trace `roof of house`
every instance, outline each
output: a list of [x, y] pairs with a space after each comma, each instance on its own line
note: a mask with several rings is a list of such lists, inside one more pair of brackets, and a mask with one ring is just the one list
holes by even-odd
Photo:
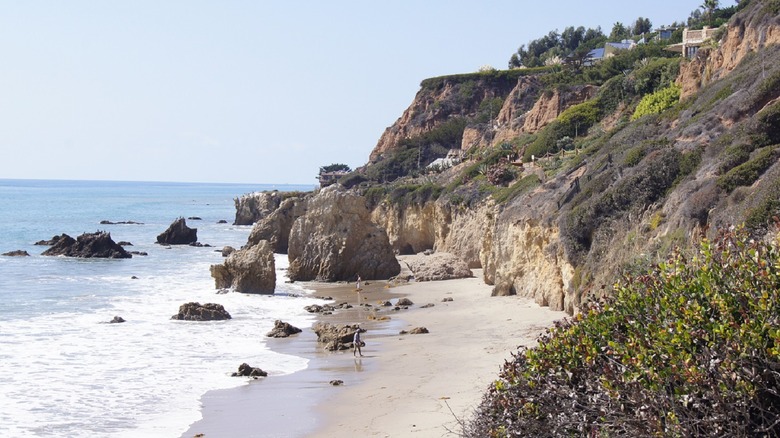
[[617, 49], [629, 49], [632, 47], [632, 43], [626, 42], [608, 42], [605, 44], [613, 47]]
[[594, 49], [589, 52], [587, 57], [591, 59], [600, 59], [604, 57], [604, 48], [598, 48]]

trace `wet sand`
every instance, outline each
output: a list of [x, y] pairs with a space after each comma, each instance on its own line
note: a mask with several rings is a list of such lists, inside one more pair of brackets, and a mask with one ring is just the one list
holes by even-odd
[[[519, 345], [533, 345], [541, 332], [566, 314], [539, 307], [528, 299], [517, 297], [490, 297], [491, 287], [483, 283], [481, 270], [474, 270], [475, 278], [390, 286], [385, 282], [369, 282], [360, 293], [361, 302], [376, 305], [381, 301], [409, 297], [415, 304], [398, 312], [382, 306], [373, 311], [361, 306], [318, 317], [320, 321], [341, 324], [360, 322], [367, 331], [364, 336], [363, 358], [354, 358], [352, 351], [326, 352], [316, 343], [316, 335], [310, 330], [286, 339], [270, 339], [267, 345], [275, 351], [302, 356], [310, 360], [307, 370], [283, 376], [271, 376], [237, 388], [210, 392], [202, 397], [203, 419], [193, 424], [182, 437], [274, 437], [325, 437], [366, 436], [391, 437], [417, 436], [422, 437], [458, 436], [460, 422], [467, 418], [478, 404], [487, 385], [496, 377], [502, 364]], [[330, 284], [308, 283], [320, 295], [332, 296], [335, 302], [347, 301], [356, 305], [358, 298], [354, 284]], [[421, 326], [428, 328], [429, 334], [399, 335], [400, 331]], [[332, 386], [328, 382], [341, 379], [344, 385]], [[383, 316], [391, 318], [381, 321], [370, 318]], [[434, 306], [422, 308], [428, 302]]]

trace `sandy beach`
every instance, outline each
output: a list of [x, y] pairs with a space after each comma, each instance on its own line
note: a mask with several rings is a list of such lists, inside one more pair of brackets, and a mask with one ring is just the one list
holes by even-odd
[[[241, 388], [210, 392], [203, 399], [203, 420], [195, 423], [182, 437], [204, 436], [208, 438], [228, 436], [257, 437], [333, 437], [356, 436], [397, 437], [409, 436], [430, 437], [457, 436], [460, 430], [459, 422], [467, 418], [479, 403], [486, 387], [497, 375], [501, 365], [519, 345], [532, 346], [541, 332], [566, 314], [541, 307], [526, 298], [516, 297], [490, 297], [492, 287], [484, 284], [481, 270], [475, 270], [473, 278], [391, 286], [384, 282], [369, 282], [360, 293], [360, 301], [374, 305], [388, 299], [409, 298], [414, 304], [408, 308], [395, 311], [383, 308], [377, 313], [360, 306], [319, 317], [321, 321], [340, 324], [360, 322], [365, 329], [363, 358], [354, 358], [352, 351], [326, 352], [317, 344], [315, 335], [309, 330], [291, 339], [270, 340], [269, 346], [276, 351], [304, 356], [310, 359], [309, 369], [290, 375], [264, 378]], [[359, 302], [353, 285], [311, 284], [322, 295], [332, 296], [336, 301]], [[428, 334], [398, 334], [416, 327], [428, 328]], [[338, 379], [345, 383], [332, 387], [328, 382]], [[391, 318], [383, 320], [370, 319], [382, 316]]]

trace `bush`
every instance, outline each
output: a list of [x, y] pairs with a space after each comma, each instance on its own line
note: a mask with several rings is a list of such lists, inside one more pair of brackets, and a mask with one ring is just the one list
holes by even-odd
[[558, 437], [566, 436], [778, 436], [780, 429], [780, 314], [780, 249], [778, 243], [748, 242], [745, 233], [722, 233], [714, 242], [702, 241], [697, 254], [689, 258], [679, 253], [647, 274], [634, 278], [627, 275], [615, 288], [615, 297], [586, 307], [580, 315], [558, 323], [540, 338], [537, 348], [522, 348], [503, 368], [498, 379], [489, 387], [474, 418], [465, 427], [465, 435], [477, 437], [518, 436]]
[[536, 174], [530, 174], [520, 179], [510, 186], [498, 190], [493, 193], [493, 197], [497, 203], [502, 204], [510, 201], [520, 195], [541, 184], [541, 181]]
[[766, 147], [756, 153], [755, 158], [732, 169], [725, 174], [718, 177], [717, 182], [718, 187], [729, 193], [739, 186], [747, 186], [752, 184], [772, 165], [777, 161], [778, 153], [774, 147]]
[[344, 176], [339, 179], [338, 183], [344, 187], [349, 189], [362, 183], [363, 182], [368, 181], [368, 178], [363, 175], [356, 172], [352, 173]]
[[631, 117], [631, 120], [635, 120], [643, 116], [650, 114], [659, 114], [665, 110], [672, 107], [679, 102], [681, 87], [675, 84], [673, 84], [668, 87], [659, 90], [653, 93], [644, 96], [638, 105], [634, 113]]

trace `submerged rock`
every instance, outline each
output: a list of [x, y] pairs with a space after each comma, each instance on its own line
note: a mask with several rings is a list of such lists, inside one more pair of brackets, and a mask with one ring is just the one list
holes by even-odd
[[123, 323], [127, 321], [120, 316], [115, 316], [109, 323], [113, 324], [116, 323]]
[[157, 243], [168, 245], [186, 245], [197, 242], [197, 228], [191, 228], [187, 226], [184, 218], [180, 217], [171, 224], [166, 231], [157, 236]]
[[174, 320], [201, 321], [228, 320], [232, 318], [230, 314], [226, 311], [222, 305], [213, 303], [206, 303], [202, 305], [197, 302], [190, 302], [180, 306], [179, 312], [170, 318]]
[[16, 250], [8, 252], [1, 254], [4, 256], [18, 257], [23, 256], [30, 256], [30, 255], [27, 251], [23, 250]]
[[246, 363], [242, 363], [238, 368], [238, 372], [235, 372], [230, 375], [233, 377], [267, 377], [268, 373], [259, 368], [250, 366]]
[[276, 320], [274, 327], [271, 331], [266, 334], [267, 337], [282, 338], [288, 337], [291, 335], [296, 334], [302, 332], [302, 330], [287, 323], [280, 320]]
[[99, 231], [95, 233], [85, 233], [75, 239], [63, 233], [53, 246], [42, 253], [45, 256], [63, 256], [85, 258], [132, 258], [131, 254], [127, 252], [124, 248], [112, 240], [110, 233]]

